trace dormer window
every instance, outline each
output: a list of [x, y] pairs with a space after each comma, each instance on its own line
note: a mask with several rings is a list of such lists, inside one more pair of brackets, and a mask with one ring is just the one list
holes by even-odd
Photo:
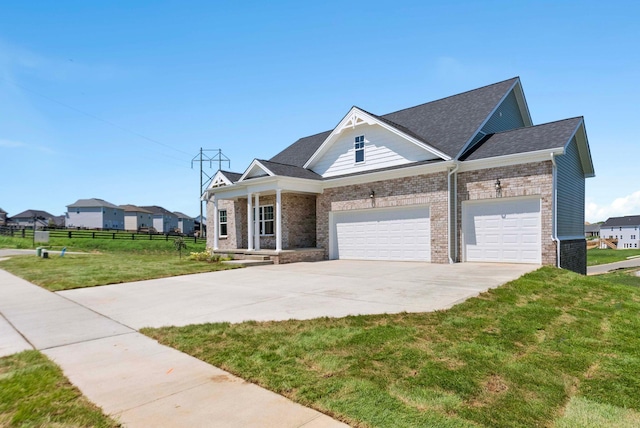
[[364, 162], [365, 158], [364, 153], [364, 146], [365, 140], [363, 135], [355, 137], [354, 150], [355, 148], [355, 163], [360, 163]]

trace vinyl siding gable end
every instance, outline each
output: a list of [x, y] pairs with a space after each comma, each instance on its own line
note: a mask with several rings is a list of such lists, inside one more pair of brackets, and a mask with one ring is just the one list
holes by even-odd
[[564, 237], [575, 237], [584, 235], [585, 201], [585, 180], [576, 140], [574, 136], [567, 146], [565, 154], [556, 158], [557, 168], [557, 232], [560, 239]]

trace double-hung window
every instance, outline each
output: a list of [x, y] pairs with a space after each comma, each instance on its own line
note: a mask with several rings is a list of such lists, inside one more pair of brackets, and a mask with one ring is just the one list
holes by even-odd
[[274, 206], [272, 205], [259, 206], [259, 231], [260, 235], [274, 235]]
[[219, 219], [219, 236], [223, 237], [228, 235], [227, 234], [227, 210], [220, 210], [218, 211]]
[[364, 150], [365, 140], [364, 135], [359, 136], [355, 137], [354, 150], [355, 148], [355, 163], [361, 163], [365, 161], [365, 154]]

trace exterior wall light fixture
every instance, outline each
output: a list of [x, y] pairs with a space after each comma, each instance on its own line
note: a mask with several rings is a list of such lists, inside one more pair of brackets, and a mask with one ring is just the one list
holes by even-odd
[[499, 178], [497, 178], [495, 183], [496, 197], [501, 197], [502, 195], [502, 188], [501, 183]]

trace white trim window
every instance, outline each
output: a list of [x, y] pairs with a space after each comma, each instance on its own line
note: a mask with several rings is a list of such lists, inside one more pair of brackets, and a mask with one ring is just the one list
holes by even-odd
[[356, 135], [354, 144], [355, 156], [355, 163], [364, 163], [365, 159], [365, 139], [364, 135], [360, 135], [362, 136], [357, 136]]
[[219, 220], [218, 225], [219, 223], [219, 236], [222, 237], [226, 237], [228, 232], [228, 226], [227, 211], [226, 209], [222, 209], [218, 211]]
[[274, 210], [274, 205], [265, 205], [259, 207], [259, 234], [262, 236], [267, 236], [274, 235], [274, 227], [275, 223]]

